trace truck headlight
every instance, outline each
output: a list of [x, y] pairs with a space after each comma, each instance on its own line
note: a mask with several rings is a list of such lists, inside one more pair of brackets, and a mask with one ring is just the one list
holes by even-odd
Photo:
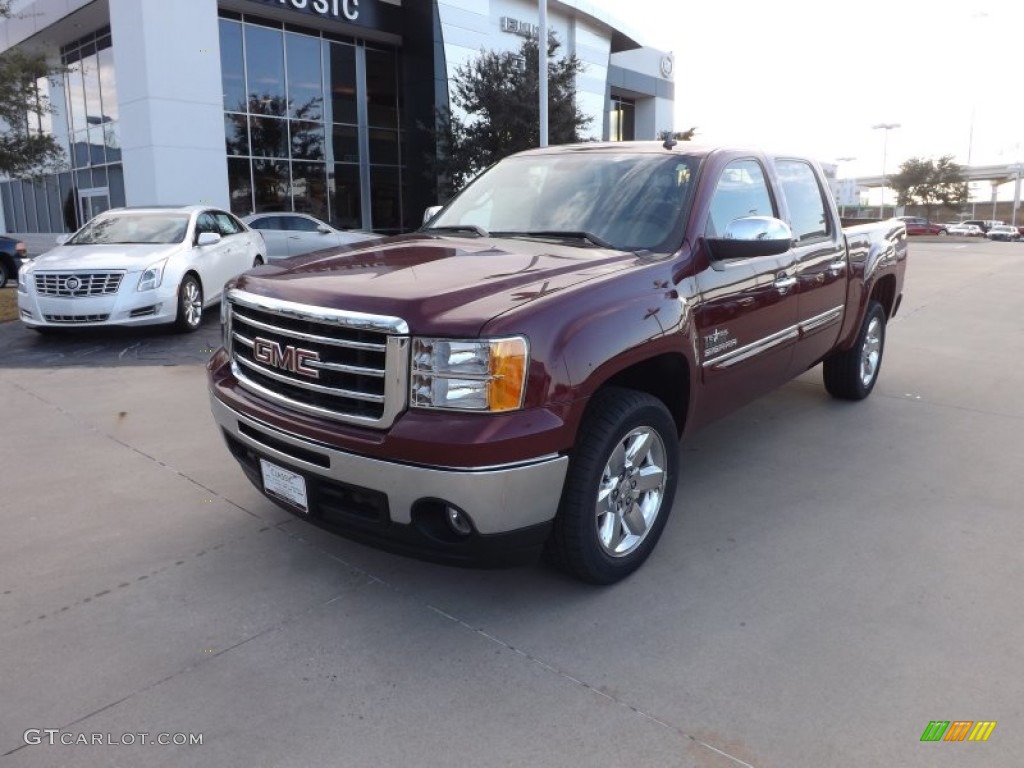
[[456, 340], [429, 338], [415, 338], [412, 345], [411, 402], [412, 407], [494, 412], [501, 412], [519, 409], [523, 403], [529, 359], [528, 343], [525, 337], [486, 340]]
[[139, 291], [151, 290], [159, 287], [162, 281], [163, 273], [167, 260], [166, 258], [149, 266], [142, 272], [137, 289]]

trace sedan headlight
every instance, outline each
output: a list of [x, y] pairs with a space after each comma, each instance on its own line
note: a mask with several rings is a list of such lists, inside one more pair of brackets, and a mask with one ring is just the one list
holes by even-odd
[[425, 338], [414, 338], [412, 348], [411, 393], [411, 405], [415, 407], [492, 412], [512, 411], [522, 407], [529, 364], [529, 350], [526, 338], [519, 336], [504, 339], [482, 340], [456, 340]]
[[151, 290], [157, 288], [161, 285], [164, 269], [168, 260], [166, 258], [149, 266], [142, 272], [137, 289], [139, 291]]

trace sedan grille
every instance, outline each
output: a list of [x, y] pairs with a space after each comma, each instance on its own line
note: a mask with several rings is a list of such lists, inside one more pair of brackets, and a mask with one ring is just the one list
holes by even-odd
[[35, 277], [36, 292], [41, 295], [73, 298], [72, 297], [100, 296], [116, 294], [119, 288], [125, 272], [116, 272], [37, 273]]
[[332, 310], [269, 299], [233, 289], [228, 295], [227, 338], [234, 373], [240, 384], [253, 393], [285, 407], [313, 415], [373, 427], [387, 428], [405, 407], [407, 396], [409, 338], [406, 324], [398, 318]]
[[51, 314], [44, 314], [44, 318], [47, 322], [61, 324], [70, 324], [89, 323], [104, 322], [109, 319], [109, 314], [85, 314], [81, 315]]

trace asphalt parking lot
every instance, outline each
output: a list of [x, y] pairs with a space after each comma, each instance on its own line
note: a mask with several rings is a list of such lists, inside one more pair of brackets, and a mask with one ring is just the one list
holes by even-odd
[[[1016, 767], [1024, 753], [1024, 485], [1024, 243], [912, 243], [904, 305], [890, 329], [879, 385], [863, 404], [838, 403], [825, 395], [817, 369], [684, 442], [680, 486], [672, 516], [656, 552], [638, 573], [610, 589], [580, 585], [542, 566], [474, 572], [403, 559], [336, 538], [295, 519], [258, 495], [231, 459], [209, 415], [202, 364], [219, 333], [214, 317], [192, 337], [114, 332], [41, 338], [15, 324], [0, 325], [0, 649], [0, 755], [5, 766], [30, 766], [640, 766], [820, 768], [824, 766]], [[920, 742], [932, 720], [998, 722], [987, 743]], [[201, 736], [202, 744], [152, 745], [160, 734]]]

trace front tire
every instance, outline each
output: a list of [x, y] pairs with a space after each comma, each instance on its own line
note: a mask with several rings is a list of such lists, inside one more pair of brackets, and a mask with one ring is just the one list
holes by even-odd
[[203, 291], [198, 279], [193, 275], [187, 274], [182, 280], [177, 293], [177, 315], [175, 323], [175, 329], [182, 333], [194, 332], [201, 326], [203, 314]]
[[1, 258], [0, 260], [0, 289], [4, 288], [11, 276], [7, 266]]
[[675, 423], [664, 403], [649, 394], [610, 387], [597, 393], [587, 408], [572, 456], [560, 505], [546, 553], [555, 565], [584, 581], [602, 585], [617, 582], [639, 568], [653, 550], [663, 530], [672, 507], [679, 456], [679, 439]]
[[864, 399], [871, 393], [877, 381], [884, 349], [886, 318], [885, 310], [878, 301], [870, 301], [866, 314], [856, 341], [852, 348], [844, 352], [837, 352], [825, 360], [823, 366], [823, 377], [826, 390], [835, 398], [855, 401]]

